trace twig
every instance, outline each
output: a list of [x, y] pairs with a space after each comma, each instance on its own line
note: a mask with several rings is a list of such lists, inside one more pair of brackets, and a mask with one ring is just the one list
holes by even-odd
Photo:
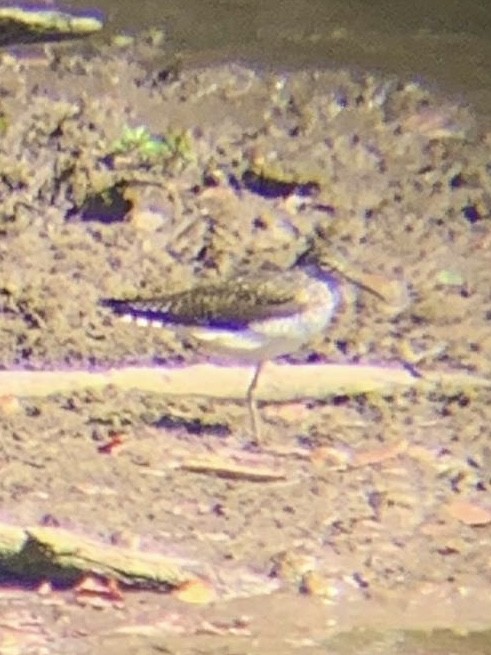
[[[182, 368], [150, 367], [128, 367], [103, 371], [69, 370], [45, 371], [0, 371], [0, 396], [45, 397], [55, 394], [66, 394], [88, 389], [103, 389], [110, 385], [122, 390], [132, 389], [171, 396], [200, 396], [213, 398], [241, 400], [245, 398], [254, 367], [221, 366], [210, 364], [201, 364]], [[256, 400], [282, 402], [305, 398], [323, 399], [332, 395], [354, 395], [368, 393], [390, 394], [398, 390], [413, 388], [424, 390], [440, 390], [453, 393], [472, 388], [491, 388], [491, 379], [471, 374], [464, 371], [425, 371], [419, 376], [412, 375], [410, 371], [401, 367], [324, 364], [318, 365], [287, 365], [268, 363], [263, 368], [255, 393]]]

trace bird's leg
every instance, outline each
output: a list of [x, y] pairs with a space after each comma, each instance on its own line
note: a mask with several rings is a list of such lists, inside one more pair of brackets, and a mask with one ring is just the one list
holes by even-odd
[[261, 442], [261, 420], [260, 418], [256, 400], [254, 394], [257, 384], [259, 376], [263, 363], [259, 361], [247, 390], [247, 399], [251, 421], [251, 425], [254, 436], [254, 440], [257, 445]]

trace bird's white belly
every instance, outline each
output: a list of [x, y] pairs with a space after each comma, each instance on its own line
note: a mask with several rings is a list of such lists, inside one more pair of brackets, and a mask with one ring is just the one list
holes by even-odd
[[192, 338], [205, 350], [211, 353], [218, 354], [249, 362], [256, 362], [275, 357], [298, 349], [303, 344], [286, 332], [282, 335], [273, 336], [262, 334], [251, 329], [235, 330], [212, 328], [186, 328], [186, 334]]

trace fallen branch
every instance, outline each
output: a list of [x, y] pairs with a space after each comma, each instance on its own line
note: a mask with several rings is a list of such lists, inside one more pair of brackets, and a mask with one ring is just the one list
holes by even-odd
[[11, 6], [0, 8], [0, 45], [4, 46], [16, 43], [37, 42], [56, 40], [61, 40], [68, 37], [82, 37], [100, 31], [103, 27], [103, 21], [95, 13], [92, 15], [63, 12], [48, 8], [34, 7]]
[[183, 568], [182, 562], [154, 552], [145, 552], [129, 548], [124, 548], [96, 541], [60, 528], [38, 526], [23, 528], [6, 524], [0, 524], [0, 576], [15, 577], [23, 580], [34, 581], [48, 580], [57, 584], [73, 584], [84, 575], [99, 575], [130, 587], [168, 590], [197, 579], [197, 574]]
[[[45, 397], [55, 394], [68, 394], [86, 389], [100, 390], [110, 385], [121, 390], [137, 390], [169, 396], [200, 396], [221, 399], [243, 400], [255, 370], [249, 367], [221, 366], [210, 364], [203, 364], [179, 368], [151, 367], [129, 367], [99, 371], [73, 370], [39, 371], [0, 371], [0, 396], [33, 397]], [[464, 371], [422, 371], [420, 377], [401, 367], [324, 364], [318, 365], [287, 365], [268, 363], [261, 372], [255, 393], [257, 400], [276, 402], [284, 402], [306, 398], [322, 399], [334, 395], [355, 395], [367, 393], [386, 395], [409, 388], [421, 390], [440, 390], [444, 393], [453, 393], [478, 388], [491, 389], [491, 379], [471, 374]]]

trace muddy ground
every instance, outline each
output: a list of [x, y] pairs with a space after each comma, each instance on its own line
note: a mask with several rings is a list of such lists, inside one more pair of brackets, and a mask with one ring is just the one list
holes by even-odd
[[[295, 375], [294, 363], [409, 364], [418, 376], [430, 370], [491, 377], [491, 137], [470, 109], [409, 81], [346, 71], [262, 72], [231, 64], [191, 70], [170, 59], [165, 67], [155, 39], [122, 47], [67, 46], [20, 58], [5, 54], [1, 62], [0, 222], [1, 278], [0, 364], [7, 370], [95, 369], [133, 364], [186, 366], [207, 357], [171, 333], [121, 324], [97, 304], [100, 298], [171, 291], [261, 268], [287, 269], [313, 236], [355, 270], [407, 285], [407, 302], [396, 308], [339, 276], [344, 302], [329, 333], [301, 353], [284, 360], [285, 375]], [[208, 580], [214, 598], [191, 604], [174, 592], [123, 591], [122, 600], [97, 608], [81, 604], [71, 589], [40, 593], [8, 582], [0, 591], [0, 652], [38, 653], [489, 653], [491, 597], [490, 391], [469, 382], [456, 391], [440, 387], [387, 394], [344, 395], [261, 407], [266, 441], [252, 446], [245, 403], [110, 390], [14, 399], [6, 393], [1, 402], [0, 485], [1, 520], [16, 525], [50, 524], [112, 544], [122, 543], [192, 561], [197, 576]], [[267, 461], [285, 469], [284, 480], [267, 482], [226, 479], [169, 465], [177, 455], [201, 453], [242, 456], [257, 466]], [[100, 452], [116, 433], [124, 437], [124, 448]]]

